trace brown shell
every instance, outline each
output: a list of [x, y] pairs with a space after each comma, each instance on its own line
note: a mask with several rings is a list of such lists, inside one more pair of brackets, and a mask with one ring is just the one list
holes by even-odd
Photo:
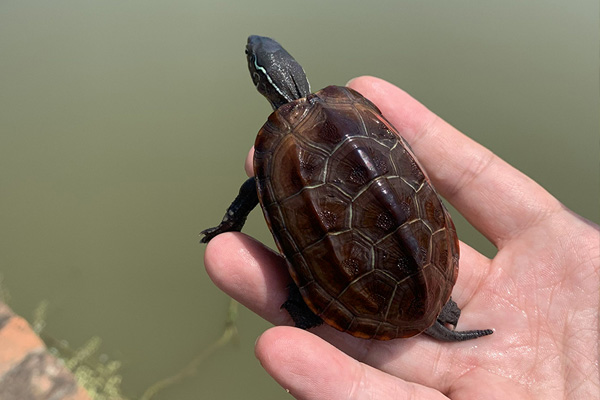
[[430, 327], [449, 298], [458, 273], [459, 247], [455, 229], [448, 213], [404, 140], [373, 104], [357, 92], [343, 87], [330, 86], [316, 93], [284, 105], [272, 113], [258, 135], [255, 145], [254, 167], [261, 206], [277, 245], [288, 261], [289, 272], [309, 307], [329, 325], [358, 337], [384, 339], [413, 336]]

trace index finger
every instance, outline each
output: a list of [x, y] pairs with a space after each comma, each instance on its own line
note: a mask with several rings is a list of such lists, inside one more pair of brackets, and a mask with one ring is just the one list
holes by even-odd
[[561, 208], [560, 203], [531, 179], [444, 121], [408, 94], [392, 84], [377, 78], [365, 76], [353, 80], [347, 85], [358, 91], [378, 106], [384, 115], [410, 144], [416, 156], [425, 169], [434, 186], [470, 223], [498, 247], [538, 221], [544, 216]]

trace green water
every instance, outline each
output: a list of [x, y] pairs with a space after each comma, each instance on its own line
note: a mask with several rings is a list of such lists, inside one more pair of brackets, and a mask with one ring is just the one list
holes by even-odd
[[[302, 63], [315, 89], [363, 74], [378, 75], [400, 86], [471, 137], [485, 145], [536, 180], [574, 211], [599, 223], [598, 48], [598, 3], [594, 1], [376, 1], [235, 2], [175, 1], [0, 1], [0, 268], [15, 311], [30, 319], [41, 299], [49, 300], [47, 332], [78, 347], [95, 334], [103, 339], [101, 351], [122, 362], [123, 392], [134, 399], [154, 382], [175, 372], [221, 334], [229, 300], [209, 280], [203, 268], [203, 246], [198, 244], [198, 231], [217, 223], [244, 178], [243, 160], [271, 108], [255, 91], [248, 74], [243, 51], [248, 34], [275, 36]], [[263, 372], [253, 355], [254, 340], [269, 325], [243, 308], [238, 319], [239, 341], [209, 358], [194, 376], [155, 397], [159, 399], [281, 399], [290, 397]], [[460, 238], [490, 255], [494, 249], [457, 217]], [[253, 214], [245, 231], [272, 244], [260, 212]]]

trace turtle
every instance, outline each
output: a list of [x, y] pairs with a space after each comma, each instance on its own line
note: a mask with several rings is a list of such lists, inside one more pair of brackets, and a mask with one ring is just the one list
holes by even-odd
[[202, 231], [202, 242], [206, 243], [222, 232], [241, 231], [248, 215], [259, 203], [278, 249], [285, 259], [291, 279], [288, 300], [281, 305], [290, 315], [296, 327], [308, 329], [324, 323], [359, 338], [385, 340], [410, 337], [423, 333], [442, 341], [463, 341], [491, 334], [491, 329], [457, 331], [456, 327], [461, 311], [450, 295], [458, 275], [459, 245], [455, 227], [448, 212], [407, 142], [374, 104], [355, 90], [340, 86], [329, 86], [313, 94], [303, 68], [280, 44], [271, 38], [253, 35], [248, 38], [245, 52], [251, 77], [256, 88], [269, 102], [273, 111], [257, 135], [253, 160], [255, 176], [246, 180], [218, 226]]

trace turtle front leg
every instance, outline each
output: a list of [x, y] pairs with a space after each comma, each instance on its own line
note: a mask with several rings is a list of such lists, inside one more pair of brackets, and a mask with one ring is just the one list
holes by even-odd
[[241, 187], [238, 195], [228, 208], [220, 224], [215, 227], [203, 230], [200, 234], [204, 235], [201, 239], [201, 243], [207, 243], [216, 236], [222, 233], [241, 230], [245, 223], [248, 215], [256, 206], [259, 202], [255, 180], [253, 177], [245, 181]]
[[460, 309], [454, 301], [450, 298], [448, 302], [445, 304], [436, 321], [432, 326], [425, 330], [425, 333], [434, 338], [441, 341], [464, 341], [492, 334], [493, 330], [489, 329], [479, 330], [457, 331], [453, 329], [449, 329], [446, 325], [456, 326], [461, 313]]

